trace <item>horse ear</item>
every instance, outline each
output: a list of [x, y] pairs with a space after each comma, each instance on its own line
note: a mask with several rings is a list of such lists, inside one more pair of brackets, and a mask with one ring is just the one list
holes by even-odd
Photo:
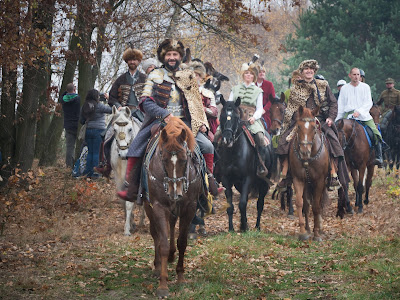
[[283, 103], [285, 102], [285, 98], [286, 98], [284, 93], [282, 91], [280, 97], [280, 102]]
[[131, 117], [131, 111], [129, 107], [125, 107], [125, 113], [128, 119], [129, 118]]
[[241, 99], [242, 98], [238, 97], [235, 102], [235, 106], [238, 107], [239, 107], [241, 103]]
[[320, 108], [318, 105], [317, 107], [313, 109], [312, 114], [314, 117], [318, 115]]
[[344, 123], [343, 119], [338, 119], [340, 120], [336, 121], [336, 125], [337, 129], [342, 129], [344, 124]]
[[186, 130], [182, 129], [181, 134], [179, 136], [179, 142], [182, 143], [185, 141], [186, 141], [187, 135]]
[[112, 108], [112, 113], [114, 116], [117, 112], [117, 109], [115, 105], [113, 105]]
[[299, 110], [299, 116], [301, 116], [303, 114], [304, 110], [303, 106], [300, 106], [298, 112]]
[[164, 130], [161, 130], [161, 140], [163, 143], [167, 142], [168, 138], [168, 134], [167, 134], [166, 130], [162, 129]]
[[222, 105], [225, 106], [226, 102], [226, 101], [223, 96], [224, 95], [220, 94], [219, 100]]

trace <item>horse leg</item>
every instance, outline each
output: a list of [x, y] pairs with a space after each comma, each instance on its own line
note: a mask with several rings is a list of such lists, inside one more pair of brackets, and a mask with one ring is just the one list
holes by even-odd
[[286, 193], [287, 197], [287, 202], [288, 210], [288, 218], [290, 219], [294, 219], [294, 215], [293, 200], [293, 190], [292, 186], [289, 186], [287, 189]]
[[[143, 206], [139, 206], [139, 210], [140, 216], [139, 226], [142, 227], [144, 226], [145, 214], [145, 212]], [[125, 201], [128, 202], [130, 201]]]
[[337, 212], [336, 217], [341, 217], [339, 218], [343, 219], [345, 214], [346, 201], [345, 196], [345, 192], [343, 187], [340, 187], [338, 190], [338, 201]]
[[247, 206], [249, 190], [250, 182], [250, 177], [248, 176], [245, 180], [244, 184], [242, 185], [242, 189], [240, 197], [239, 205], [239, 209], [241, 214], [241, 222], [240, 229], [243, 233], [244, 232], [248, 230], [247, 217]]
[[184, 275], [184, 257], [187, 246], [187, 239], [189, 230], [189, 226], [195, 214], [195, 210], [190, 211], [189, 209], [185, 214], [181, 214], [179, 221], [179, 234], [177, 242], [177, 245], [179, 253], [178, 261], [176, 269], [177, 277], [177, 282], [179, 283], [183, 283], [185, 282]]
[[130, 236], [131, 234], [131, 230], [134, 231], [136, 227], [136, 223], [135, 225], [134, 220], [132, 213], [134, 205], [134, 202], [124, 201], [125, 203], [125, 218], [124, 235], [126, 236]]
[[153, 239], [154, 243], [155, 250], [154, 263], [154, 268], [155, 266], [154, 272], [154, 276], [159, 277], [160, 276], [161, 268], [160, 256], [159, 251], [159, 237], [156, 230], [154, 217], [153, 214], [152, 209], [149, 205], [145, 204], [145, 210], [150, 222], [150, 233]]
[[227, 201], [228, 204], [227, 211], [229, 222], [229, 231], [234, 231], [233, 221], [233, 217], [234, 207], [232, 201], [233, 194], [232, 191], [232, 186], [224, 177], [222, 181], [224, 187], [226, 188], [225, 193], [225, 194]]
[[375, 165], [371, 164], [367, 166], [367, 176], [365, 186], [366, 184], [365, 193], [366, 193], [365, 196], [364, 204], [368, 205], [369, 203], [369, 191], [372, 184], [372, 178], [374, 173]]
[[259, 196], [257, 202], [257, 219], [255, 228], [259, 230], [260, 230], [260, 223], [261, 217], [264, 207], [264, 200], [265, 196], [268, 192], [269, 186], [265, 184], [259, 187]]
[[322, 181], [322, 185], [319, 181], [315, 186], [314, 184], [313, 193], [312, 208], [314, 219], [314, 235], [313, 240], [321, 243], [322, 239], [320, 235], [322, 231], [322, 205], [321, 207], [322, 199], [325, 187], [325, 183], [326, 182]]
[[305, 222], [303, 216], [303, 196], [304, 186], [303, 182], [299, 181], [298, 179], [294, 178], [293, 180], [294, 186], [296, 193], [296, 204], [297, 212], [299, 220], [299, 225], [300, 229], [299, 240], [307, 240], [309, 237], [305, 229]]
[[175, 257], [176, 248], [175, 243], [175, 227], [177, 219], [177, 217], [174, 217], [171, 213], [169, 223], [170, 228], [169, 235], [170, 233], [169, 244], [169, 249], [168, 262], [171, 263], [174, 261]]
[[356, 190], [356, 205], [358, 208], [358, 213], [362, 213], [363, 211], [363, 203], [362, 201], [364, 189], [364, 178], [366, 166], [364, 164], [359, 170], [359, 179], [358, 184]]
[[312, 197], [312, 196], [309, 192], [308, 188], [306, 187], [305, 186], [303, 193], [303, 213], [305, 220], [305, 229], [308, 234], [312, 233], [311, 232], [309, 220], [309, 216], [310, 200]]

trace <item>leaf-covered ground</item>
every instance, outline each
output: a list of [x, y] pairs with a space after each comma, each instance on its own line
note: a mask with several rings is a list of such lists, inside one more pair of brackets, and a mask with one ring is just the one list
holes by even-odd
[[[364, 207], [364, 213], [346, 217], [342, 220], [336, 218], [336, 196], [331, 192], [332, 203], [325, 212], [324, 223], [325, 240], [322, 244], [297, 241], [298, 224], [297, 219], [289, 219], [286, 212], [281, 211], [279, 202], [271, 199], [271, 192], [266, 198], [260, 234], [253, 230], [247, 234], [227, 234], [228, 226], [225, 199], [221, 198], [215, 202], [216, 213], [206, 218], [207, 237], [201, 237], [189, 244], [186, 265], [186, 273], [190, 283], [185, 287], [175, 287], [174, 264], [169, 267], [171, 298], [200, 299], [242, 299], [257, 298], [274, 299], [347, 298], [346, 289], [352, 290], [348, 297], [353, 298], [363, 297], [362, 290], [367, 289], [372, 300], [375, 295], [388, 298], [400, 296], [400, 260], [390, 255], [399, 245], [400, 221], [399, 180], [379, 170], [370, 193], [370, 204]], [[157, 280], [152, 277], [153, 244], [148, 231], [148, 220], [129, 237], [123, 236], [124, 214], [122, 206], [115, 198], [114, 184], [101, 180], [72, 179], [62, 168], [36, 168], [24, 175], [18, 171], [0, 191], [0, 299], [74, 299], [78, 298], [99, 299], [154, 298]], [[250, 228], [255, 226], [256, 200], [252, 198], [248, 205], [248, 217]], [[235, 229], [239, 229], [239, 213], [235, 202]], [[139, 211], [135, 208], [135, 220], [137, 224]], [[207, 293], [198, 293], [199, 289], [207, 289]], [[354, 200], [354, 191], [350, 196]]]

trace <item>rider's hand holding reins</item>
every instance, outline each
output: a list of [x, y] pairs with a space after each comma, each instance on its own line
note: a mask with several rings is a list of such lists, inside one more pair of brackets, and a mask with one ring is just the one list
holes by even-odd
[[254, 117], [250, 117], [248, 120], [248, 121], [251, 125], [254, 124], [255, 120]]
[[330, 128], [331, 126], [333, 122], [334, 121], [330, 118], [328, 118], [326, 119], [326, 123]]

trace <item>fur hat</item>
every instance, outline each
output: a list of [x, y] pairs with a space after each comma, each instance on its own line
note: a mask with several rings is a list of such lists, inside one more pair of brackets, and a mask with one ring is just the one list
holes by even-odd
[[129, 48], [128, 48], [124, 51], [123, 55], [123, 59], [126, 63], [129, 60], [137, 60], [141, 61], [143, 57], [143, 55], [141, 51], [137, 49]]
[[183, 58], [185, 53], [184, 48], [183, 43], [174, 39], [165, 39], [159, 46], [157, 50], [157, 52], [158, 60], [162, 63], [164, 63], [164, 59], [167, 52], [172, 51], [177, 51], [181, 56], [182, 59]]
[[191, 63], [190, 61], [189, 68], [191, 69], [196, 73], [200, 75], [200, 77], [204, 79], [206, 75], [206, 69], [203, 63], [199, 61], [192, 61]]
[[258, 73], [262, 71], [266, 72], [266, 69], [264, 65], [264, 61], [262, 61], [261, 64], [257, 64], [257, 67]]
[[310, 68], [315, 70], [315, 72], [317, 72], [319, 68], [318, 62], [315, 60], [306, 60], [302, 62], [301, 62], [298, 69], [301, 73], [305, 68]]
[[253, 81], [256, 82], [258, 77], [258, 70], [256, 64], [252, 63], [250, 66], [248, 63], [244, 63], [241, 68], [241, 72], [242, 76], [243, 78], [243, 76], [246, 71], [250, 71], [254, 76]]

